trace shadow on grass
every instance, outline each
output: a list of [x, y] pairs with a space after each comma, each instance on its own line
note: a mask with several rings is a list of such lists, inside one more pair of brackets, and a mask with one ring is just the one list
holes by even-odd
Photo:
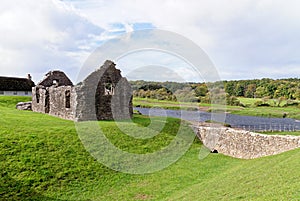
[[0, 201], [14, 200], [18, 200], [43, 201], [63, 201], [63, 200], [55, 198], [46, 197], [39, 193], [35, 192], [32, 188], [32, 187], [22, 184], [22, 182], [16, 180], [10, 177], [6, 174], [1, 174], [0, 183]]

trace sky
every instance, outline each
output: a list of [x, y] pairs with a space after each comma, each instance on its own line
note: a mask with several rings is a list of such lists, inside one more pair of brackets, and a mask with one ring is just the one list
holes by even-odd
[[[76, 83], [81, 74], [83, 65], [92, 53], [108, 41], [126, 34], [129, 38], [132, 31], [147, 29], [158, 29], [168, 31], [179, 35], [191, 41], [200, 47], [207, 55], [215, 67], [221, 80], [253, 79], [266, 77], [275, 79], [279, 78], [300, 77], [300, 18], [300, 1], [294, 0], [224, 0], [220, 1], [214, 0], [83, 0], [2, 0], [0, 7], [0, 76], [25, 77], [29, 72], [35, 82], [40, 81], [45, 73], [51, 70], [62, 70]], [[130, 79], [146, 79], [150, 80], [149, 73], [153, 73], [153, 79], [159, 80], [158, 75], [162, 74], [169, 75], [161, 78], [166, 80], [179, 76], [182, 81], [202, 81], [203, 77], [196, 76], [189, 66], [180, 61], [175, 65], [172, 56], [163, 54], [156, 56], [157, 52], [152, 54], [146, 51], [142, 54], [137, 54], [116, 61], [117, 67], [121, 69], [123, 75], [128, 75]], [[156, 73], [158, 69], [149, 59], [164, 59], [173, 61], [169, 63], [157, 63], [165, 73]], [[137, 60], [145, 61], [135, 73], [128, 69], [138, 64]]]

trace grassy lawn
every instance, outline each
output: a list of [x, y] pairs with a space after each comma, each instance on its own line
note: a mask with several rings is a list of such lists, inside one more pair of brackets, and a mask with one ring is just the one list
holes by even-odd
[[245, 105], [255, 106], [254, 105], [254, 103], [261, 100], [260, 98], [250, 98], [238, 97], [238, 100]]
[[[239, 99], [241, 103], [242, 102], [245, 105], [247, 105], [251, 107], [252, 106], [254, 106], [255, 102], [263, 100], [260, 98], [250, 98], [238, 97], [238, 101]], [[270, 99], [266, 102], [272, 106], [274, 106], [274, 102], [275, 100], [275, 105], [276, 107], [278, 103], [277, 101], [279, 100], [277, 100]], [[280, 104], [280, 106], [282, 106], [286, 104], [287, 102], [287, 100], [283, 100]]]
[[298, 107], [252, 107], [248, 108], [244, 108], [243, 110], [238, 110], [230, 112], [233, 114], [242, 115], [253, 116], [272, 117], [283, 118], [284, 114], [287, 114], [287, 116], [285, 117], [289, 118], [300, 119], [300, 108]]
[[[300, 169], [300, 149], [274, 156], [251, 160], [236, 159], [219, 154], [211, 154], [203, 160], [198, 159], [201, 144], [197, 139], [182, 158], [175, 163], [164, 169], [155, 173], [138, 175], [128, 174], [115, 171], [108, 168], [95, 160], [85, 149], [76, 132], [74, 122], [28, 111], [19, 111], [14, 108], [16, 102], [29, 100], [28, 98], [18, 97], [0, 97], [0, 165], [1, 169], [0, 186], [0, 200], [122, 200], [297, 200], [300, 196]], [[159, 130], [159, 134], [152, 139], [137, 139], [126, 136], [118, 129], [115, 122], [109, 121], [102, 121], [98, 124], [107, 132], [107, 136], [113, 144], [124, 150], [136, 153], [149, 153], [163, 148], [174, 139], [180, 120], [168, 117], [165, 127]], [[148, 117], [137, 115], [133, 120], [136, 125], [143, 127], [153, 124]], [[193, 135], [192, 130], [185, 124], [186, 135]], [[161, 122], [162, 118], [156, 117], [152, 121]], [[128, 122], [127, 129], [131, 130], [131, 126]], [[132, 128], [132, 132], [139, 131]], [[151, 129], [157, 129], [153, 125]], [[126, 125], [126, 120], [122, 124]]]
[[263, 134], [278, 135], [287, 135], [300, 136], [300, 131], [295, 131], [293, 132], [289, 131], [286, 131], [282, 132], [262, 132]]
[[[133, 101], [133, 105], [136, 107], [146, 107], [144, 108], [158, 107], [166, 109], [181, 110], [197, 110], [199, 109], [205, 111], [210, 111], [212, 107], [212, 105], [207, 103], [201, 103], [183, 102], [171, 101], [161, 100], [146, 98], [140, 98], [134, 97]], [[227, 110], [241, 110], [242, 108], [243, 107], [231, 106], [226, 106]], [[217, 108], [223, 108], [223, 107], [218, 105], [214, 105], [216, 109]]]
[[[286, 114], [288, 118], [300, 119], [300, 107], [293, 106], [285, 107], [271, 107], [273, 106], [265, 107], [255, 107], [254, 104], [257, 101], [262, 99], [243, 98], [239, 98], [239, 99], [242, 103], [246, 105], [251, 105], [248, 107], [244, 108], [241, 110], [236, 110], [231, 112], [231, 113], [241, 115], [255, 116], [272, 117], [276, 117], [281, 118]], [[269, 104], [272, 105], [272, 100], [269, 100]], [[286, 101], [284, 101], [280, 104], [282, 105], [286, 103]]]
[[[170, 109], [177, 110], [181, 109], [192, 110], [196, 110], [199, 106], [199, 104], [197, 103], [183, 102], [171, 101], [161, 100], [146, 98], [139, 98], [135, 97], [133, 100], [133, 105], [136, 107], [143, 107], [147, 108], [156, 107], [160, 107], [166, 109]], [[211, 106], [208, 104], [203, 105], [203, 106], [207, 107]]]

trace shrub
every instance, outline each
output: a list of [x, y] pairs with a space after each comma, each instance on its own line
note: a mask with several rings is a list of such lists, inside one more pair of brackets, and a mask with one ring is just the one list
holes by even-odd
[[299, 106], [299, 102], [291, 100], [287, 100], [287, 101], [283, 106], [283, 107], [294, 106]]
[[257, 101], [253, 104], [257, 107], [267, 106], [266, 107], [270, 106], [270, 104], [262, 101], [260, 100], [258, 101]]
[[236, 98], [238, 97], [232, 96], [227, 95], [226, 98], [227, 105], [235, 106], [239, 106], [246, 107]]

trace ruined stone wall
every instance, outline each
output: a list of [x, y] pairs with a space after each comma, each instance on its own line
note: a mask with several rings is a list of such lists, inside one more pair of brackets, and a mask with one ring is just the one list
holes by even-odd
[[267, 135], [260, 134], [242, 130], [230, 128], [223, 127], [205, 126], [201, 125], [194, 127], [199, 138], [207, 148], [208, 147], [211, 151], [216, 150], [220, 153], [234, 157], [238, 158], [249, 159], [278, 154], [287, 151], [295, 149], [300, 147], [300, 136]]
[[51, 86], [53, 87], [49, 87], [49, 91], [50, 97], [49, 96], [50, 107], [49, 114], [55, 116], [65, 119], [73, 120], [75, 116], [76, 98], [76, 93], [74, 87], [70, 86], [63, 86], [57, 87]]
[[46, 99], [47, 91], [45, 87], [39, 86], [37, 86], [32, 88], [32, 109], [34, 112], [47, 113], [46, 109], [45, 107], [47, 106]]
[[[98, 120], [124, 119], [132, 117], [132, 93], [130, 85], [126, 79], [121, 76], [120, 70], [116, 69], [114, 63], [110, 61], [106, 61], [102, 67], [88, 76], [81, 84], [76, 86], [77, 102], [76, 114], [75, 121]], [[113, 88], [113, 93], [105, 93], [105, 84], [111, 84]]]
[[116, 86], [115, 91], [115, 95], [112, 96], [111, 103], [112, 114], [114, 119], [123, 119], [132, 118], [133, 112], [132, 99], [133, 97], [131, 91], [132, 91], [131, 87], [126, 78], [121, 78]]
[[70, 86], [62, 86], [58, 87], [54, 86], [48, 87], [38, 86], [33, 88], [32, 93], [32, 110], [35, 112], [45, 113], [62, 118], [66, 119], [73, 120], [75, 116], [76, 100], [76, 93], [74, 87]]
[[47, 113], [51, 115], [66, 119], [78, 121], [99, 120], [107, 120], [131, 118], [133, 113], [132, 102], [132, 91], [129, 82], [121, 76], [121, 71], [115, 68], [115, 64], [111, 61], [107, 60], [102, 67], [92, 73], [81, 83], [75, 86], [72, 83], [64, 73], [60, 71], [50, 71], [43, 80], [37, 86], [32, 89], [32, 107], [35, 112]]

